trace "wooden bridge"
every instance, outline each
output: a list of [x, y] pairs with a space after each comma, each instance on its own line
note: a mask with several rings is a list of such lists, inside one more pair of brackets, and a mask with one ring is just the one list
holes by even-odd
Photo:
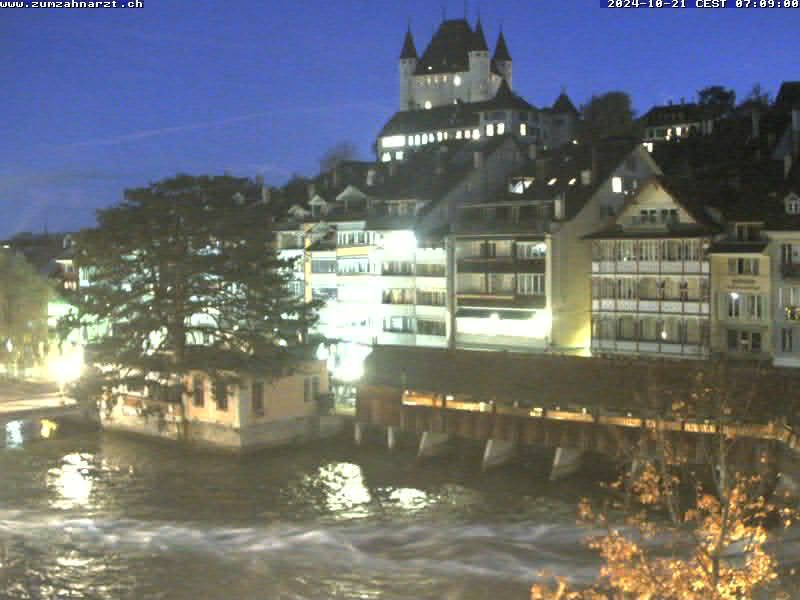
[[792, 428], [798, 377], [791, 371], [780, 371], [753, 365], [712, 366], [697, 362], [658, 362], [481, 352], [448, 351], [413, 348], [377, 348], [367, 360], [365, 375], [358, 389], [357, 422], [386, 427], [388, 444], [393, 447], [397, 431], [421, 434], [420, 456], [434, 454], [452, 435], [485, 442], [484, 467], [490, 467], [508, 460], [520, 444], [556, 448], [553, 477], [574, 472], [583, 451], [594, 451], [624, 460], [656, 456], [666, 446], [675, 460], [698, 464], [715, 462], [718, 435], [737, 440], [730, 460], [744, 471], [777, 463], [774, 459], [783, 447], [796, 449], [798, 444]]

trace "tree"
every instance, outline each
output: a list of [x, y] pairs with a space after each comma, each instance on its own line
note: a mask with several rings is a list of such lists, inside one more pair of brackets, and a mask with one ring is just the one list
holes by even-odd
[[[709, 462], [715, 465], [704, 479], [681, 481], [675, 473], [680, 464], [665, 434], [664, 419], [656, 419], [658, 456], [647, 462], [628, 486], [622, 479], [611, 486], [616, 491], [627, 490], [636, 502], [636, 510], [628, 510], [625, 522], [629, 533], [610, 523], [608, 506], [599, 511], [586, 500], [580, 502], [579, 515], [582, 522], [605, 529], [605, 533], [590, 538], [588, 545], [599, 553], [603, 561], [600, 582], [588, 589], [573, 592], [564, 578], [532, 587], [531, 599], [596, 600], [603, 598], [635, 598], [669, 600], [729, 600], [751, 598], [778, 577], [777, 560], [766, 551], [769, 522], [782, 520], [787, 528], [796, 517], [796, 510], [767, 502], [762, 476], [737, 473], [729, 460], [737, 440], [725, 427], [731, 415], [743, 408], [734, 404], [733, 390], [739, 391], [746, 379], [741, 375], [736, 382], [725, 365], [714, 365], [706, 372], [699, 373], [694, 391], [682, 399], [666, 396], [671, 414], [679, 419], [711, 409], [714, 415], [715, 433], [709, 449]], [[651, 550], [646, 544], [658, 534], [674, 541], [670, 552]], [[681, 510], [680, 483], [693, 485], [693, 500], [685, 510]], [[758, 387], [758, 378], [751, 378], [745, 396], [751, 396]], [[662, 514], [670, 516], [665, 523]], [[617, 507], [626, 505], [618, 500]]]
[[13, 367], [15, 371], [32, 366], [42, 360], [48, 337], [48, 304], [52, 290], [45, 278], [38, 273], [24, 258], [9, 251], [0, 251], [0, 353], [5, 353], [6, 371], [9, 375]]
[[296, 363], [298, 342], [306, 341], [307, 329], [314, 322], [316, 305], [297, 300], [289, 290], [291, 264], [279, 258], [273, 248], [268, 206], [262, 202], [259, 187], [249, 180], [230, 177], [196, 177], [181, 175], [145, 187], [126, 191], [123, 204], [98, 212], [98, 227], [80, 232], [76, 242], [76, 264], [89, 274], [90, 284], [81, 290], [76, 311], [65, 319], [63, 329], [83, 327], [90, 329], [90, 346], [99, 377], [96, 388], [109, 393], [122, 383], [137, 388], [147, 385], [160, 394], [178, 383], [180, 376], [190, 370], [201, 370], [220, 380], [235, 380], [237, 373], [254, 372], [264, 377], [279, 376]]
[[755, 105], [759, 106], [763, 109], [767, 109], [772, 103], [772, 99], [770, 93], [766, 90], [763, 89], [760, 83], [756, 83], [752, 87], [742, 104], [745, 105]]
[[327, 150], [320, 159], [320, 172], [323, 173], [330, 171], [337, 167], [340, 163], [349, 160], [355, 160], [358, 154], [355, 145], [349, 141], [343, 141], [336, 144]]
[[698, 99], [698, 103], [703, 106], [707, 106], [716, 110], [721, 114], [727, 114], [731, 112], [735, 105], [736, 96], [735, 91], [731, 89], [727, 89], [723, 86], [719, 85], [711, 85], [697, 91]]
[[592, 96], [588, 102], [581, 107], [582, 119], [579, 129], [579, 138], [582, 143], [595, 143], [607, 137], [620, 136], [639, 136], [638, 126], [634, 119], [634, 113], [630, 96], [626, 93], [621, 91], [613, 91], [597, 96]]

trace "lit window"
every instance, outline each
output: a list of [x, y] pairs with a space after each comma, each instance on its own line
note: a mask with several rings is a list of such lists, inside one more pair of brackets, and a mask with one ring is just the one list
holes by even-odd
[[462, 139], [462, 131], [460, 130], [459, 129], [456, 133], [456, 139], [458, 140]]
[[572, 186], [576, 184], [577, 180], [576, 178], [573, 178], [569, 180], [569, 185]]
[[492, 124], [487, 124], [486, 129], [486, 135], [492, 137], [490, 136], [494, 136], [494, 125]]
[[498, 123], [496, 129], [497, 135], [503, 135], [505, 131], [505, 123], [501, 122], [502, 123]]
[[676, 127], [676, 134], [679, 138], [682, 134], [682, 128], [680, 127]]
[[612, 189], [613, 193], [622, 193], [623, 190], [622, 185], [622, 178], [617, 176], [616, 176], [612, 178]]
[[787, 214], [800, 214], [800, 198], [795, 196], [791, 196], [793, 197], [788, 198], [786, 202], [786, 210]]
[[425, 109], [430, 109], [432, 108], [432, 104], [431, 101], [427, 100], [429, 101], [425, 101], [424, 106]]
[[551, 178], [548, 182], [548, 185], [551, 186], [552, 186], [557, 182], [557, 178], [553, 177], [555, 178]]
[[652, 142], [646, 142], [643, 144], [646, 150], [650, 153], [654, 152], [653, 151], [654, 146]]
[[409, 134], [407, 142], [408, 146], [413, 146], [414, 144], [414, 136], [410, 135]]
[[391, 154], [388, 152], [384, 152], [382, 156], [382, 162], [389, 162], [391, 159]]
[[404, 152], [402, 151], [397, 151], [396, 150], [395, 155], [396, 160], [402, 160], [404, 157]]
[[382, 138], [382, 145], [384, 149], [391, 148], [397, 148], [405, 146], [405, 139], [406, 139], [404, 135], [396, 135]]
[[479, 139], [480, 137], [480, 133], [479, 129], [474, 129], [473, 132], [473, 139]]
[[416, 145], [417, 146], [421, 144], [421, 136], [418, 134], [417, 133], [414, 137], [414, 145]]
[[520, 126], [520, 135], [523, 136], [527, 136], [527, 124], [523, 123], [521, 123]]
[[443, 132], [439, 131], [438, 133], [437, 131], [436, 137], [437, 141], [441, 142], [444, 138], [444, 136]]
[[466, 130], [464, 133], [465, 138], [467, 139], [471, 139], [472, 135], [472, 131], [470, 130]]
[[453, 81], [453, 82], [456, 87], [460, 86], [462, 81], [460, 76], [459, 75], [455, 75]]
[[449, 132], [444, 132], [444, 139], [447, 140], [449, 139]]

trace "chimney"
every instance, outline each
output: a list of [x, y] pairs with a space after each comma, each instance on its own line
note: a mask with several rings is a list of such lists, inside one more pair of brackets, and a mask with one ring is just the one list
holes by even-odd
[[316, 185], [313, 183], [309, 183], [307, 187], [308, 201], [312, 200], [316, 194]]

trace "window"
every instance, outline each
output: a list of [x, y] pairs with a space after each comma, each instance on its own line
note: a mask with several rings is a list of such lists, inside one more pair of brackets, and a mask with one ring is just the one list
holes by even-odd
[[523, 136], [527, 136], [528, 132], [527, 131], [527, 127], [528, 127], [526, 123], [521, 123], [520, 126], [520, 135]]
[[320, 385], [320, 377], [315, 375], [304, 378], [304, 402], [307, 403], [318, 400]]
[[760, 320], [764, 318], [764, 310], [765, 304], [764, 297], [760, 295], [748, 294], [741, 294], [734, 292], [725, 295], [726, 299], [727, 314], [727, 318], [747, 320]]
[[205, 381], [203, 377], [199, 376], [195, 376], [193, 379], [193, 405], [197, 407], [203, 407], [205, 402]]
[[412, 317], [392, 316], [394, 317], [388, 317], [384, 319], [384, 331], [398, 333], [414, 333], [414, 322]]
[[759, 332], [754, 332], [738, 330], [727, 330], [727, 340], [728, 350], [733, 352], [758, 353], [762, 351], [762, 334]]
[[800, 199], [796, 196], [792, 195], [786, 199], [786, 212], [793, 215], [800, 214]]
[[781, 348], [782, 352], [793, 352], [793, 328], [785, 328], [781, 330]]
[[446, 303], [446, 292], [442, 290], [440, 291], [430, 291], [418, 290], [416, 293], [416, 304], [424, 306], [444, 306]]
[[369, 273], [369, 258], [347, 258], [338, 260], [338, 273], [344, 275], [348, 275], [365, 274]]
[[311, 273], [336, 273], [336, 261], [331, 259], [332, 260], [311, 260]]
[[547, 247], [545, 242], [519, 242], [516, 244], [517, 250], [517, 257], [523, 259], [538, 259], [546, 257]]
[[497, 135], [503, 135], [505, 132], [505, 123], [501, 122], [496, 125], [496, 131]]
[[755, 258], [730, 258], [728, 261], [728, 273], [734, 275], [759, 275], [759, 259]]
[[612, 189], [613, 193], [622, 193], [623, 190], [622, 179], [621, 177], [616, 176], [612, 178]]
[[312, 300], [322, 300], [324, 301], [337, 300], [338, 296], [338, 291], [336, 287], [332, 288], [312, 288]]
[[382, 300], [383, 304], [406, 305], [414, 304], [414, 293], [413, 289], [401, 288], [399, 289], [388, 289], [383, 291]]
[[756, 241], [760, 240], [761, 227], [757, 224], [740, 224], [735, 224], [735, 237], [737, 241]]
[[215, 381], [213, 387], [213, 394], [217, 410], [224, 411], [228, 411], [228, 386], [224, 383], [219, 381]]
[[533, 274], [517, 274], [517, 290], [520, 295], [545, 295], [545, 278], [544, 274], [535, 273]]
[[253, 414], [257, 416], [264, 416], [264, 383], [259, 381], [253, 381], [251, 387], [251, 405]]
[[659, 242], [656, 240], [644, 240], [639, 242], [639, 261], [659, 261]]
[[495, 128], [494, 124], [491, 124], [491, 123], [486, 125], [486, 135], [490, 137], [495, 135]]
[[444, 321], [426, 320], [421, 319], [417, 321], [417, 333], [421, 335], [442, 336], [446, 336], [446, 326]]

